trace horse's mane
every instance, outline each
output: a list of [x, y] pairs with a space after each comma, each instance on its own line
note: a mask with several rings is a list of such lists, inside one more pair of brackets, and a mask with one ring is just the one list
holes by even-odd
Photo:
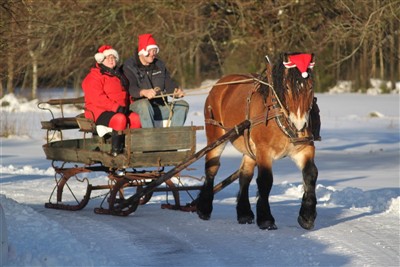
[[[258, 91], [262, 96], [265, 102], [268, 97], [270, 91], [270, 87], [263, 83], [260, 83], [260, 88], [259, 86]], [[266, 84], [270, 84], [273, 82], [268, 80], [268, 76], [266, 74], [266, 70], [264, 70], [261, 74], [256, 77], [257, 78], [263, 82], [268, 83]]]
[[[296, 100], [301, 92], [298, 86], [300, 83], [297, 82], [303, 82], [304, 80], [297, 68], [293, 68], [287, 69], [287, 76], [285, 77], [284, 76], [286, 68], [283, 63], [287, 55], [295, 55], [300, 53], [297, 52], [293, 53], [281, 53], [278, 58], [275, 62], [272, 67], [272, 81], [268, 80], [267, 68], [257, 77], [264, 82], [272, 85], [275, 91], [281, 102], [285, 103], [285, 97], [286, 89], [284, 85], [284, 78], [288, 80], [290, 85], [291, 85], [289, 89]], [[265, 100], [267, 99], [270, 93], [271, 89], [270, 87], [262, 83], [261, 84], [258, 90]], [[310, 77], [307, 79], [312, 79], [312, 75], [313, 74], [309, 73]]]

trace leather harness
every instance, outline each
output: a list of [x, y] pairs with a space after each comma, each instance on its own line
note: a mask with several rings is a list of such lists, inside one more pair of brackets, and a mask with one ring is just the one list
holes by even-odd
[[[251, 148], [250, 141], [250, 135], [251, 129], [263, 123], [267, 124], [269, 120], [274, 119], [277, 124], [282, 131], [290, 140], [290, 142], [296, 145], [299, 144], [309, 143], [313, 140], [313, 136], [308, 133], [307, 128], [301, 131], [298, 131], [291, 122], [286, 110], [283, 106], [276, 94], [274, 88], [269, 84], [255, 77], [252, 77], [254, 84], [254, 88], [249, 93], [247, 97], [245, 113], [245, 119], [251, 121], [250, 127], [246, 129], [243, 134], [246, 149], [249, 155], [255, 160], [255, 155]], [[266, 110], [265, 114], [260, 114], [250, 118], [249, 116], [251, 99], [254, 93], [256, 93], [259, 89], [261, 84], [264, 84], [270, 87], [273, 93], [268, 96], [264, 103]], [[214, 118], [205, 119], [205, 123], [216, 126], [228, 131], [233, 128], [226, 127], [220, 122], [213, 119]], [[212, 113], [212, 108], [210, 105], [208, 109], [211, 115]], [[240, 83], [244, 81], [236, 81], [236, 83]]]

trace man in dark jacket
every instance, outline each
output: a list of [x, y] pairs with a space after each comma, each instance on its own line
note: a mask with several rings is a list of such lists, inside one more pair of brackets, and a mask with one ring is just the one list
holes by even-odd
[[139, 36], [138, 45], [138, 52], [124, 62], [123, 67], [123, 72], [129, 81], [129, 92], [133, 102], [130, 106], [131, 110], [139, 114], [141, 122], [143, 128], [155, 127], [154, 120], [166, 120], [170, 121], [170, 126], [183, 126], [186, 119], [189, 106], [187, 102], [183, 100], [179, 100], [169, 103], [166, 95], [170, 95], [174, 98], [180, 98], [184, 96], [184, 92], [172, 79], [164, 63], [156, 57], [159, 49], [154, 39], [151, 34], [144, 34]]

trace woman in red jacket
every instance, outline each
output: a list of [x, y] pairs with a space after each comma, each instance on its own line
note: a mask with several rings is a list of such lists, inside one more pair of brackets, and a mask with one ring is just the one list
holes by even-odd
[[126, 88], [128, 88], [128, 80], [122, 74], [117, 67], [117, 63], [119, 58], [117, 51], [108, 45], [103, 45], [98, 49], [98, 53], [95, 54], [96, 63], [95, 67], [91, 68], [90, 72], [85, 78], [82, 83], [82, 87], [84, 92], [85, 104], [85, 117], [93, 120], [98, 125], [103, 125], [113, 128], [112, 137], [112, 148], [111, 153], [114, 157], [123, 152], [125, 136], [121, 133], [129, 124], [129, 128], [140, 128], [141, 126], [139, 115], [129, 111], [130, 100]]

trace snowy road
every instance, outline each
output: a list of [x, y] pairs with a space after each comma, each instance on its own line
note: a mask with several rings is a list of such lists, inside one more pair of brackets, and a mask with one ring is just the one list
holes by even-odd
[[[350, 95], [318, 95], [323, 119], [323, 142], [317, 143], [316, 163], [319, 169], [319, 177], [317, 185], [318, 213], [315, 229], [308, 231], [298, 226], [297, 219], [302, 193], [300, 173], [289, 159], [278, 160], [274, 166], [275, 181], [271, 194], [271, 207], [278, 227], [278, 231], [262, 231], [255, 225], [240, 225], [236, 223], [235, 200], [238, 186], [236, 182], [216, 195], [211, 221], [201, 221], [196, 214], [161, 209], [160, 205], [165, 202], [163, 198], [154, 196], [148, 204], [139, 207], [135, 213], [125, 217], [119, 217], [95, 214], [92, 210], [100, 205], [101, 198], [92, 199], [83, 210], [74, 212], [46, 209], [44, 205], [53, 187], [53, 171], [42, 150], [43, 132], [32, 129], [38, 136], [31, 138], [1, 138], [1, 157], [0, 200], [6, 214], [9, 242], [9, 261], [7, 266], [228, 266], [400, 266], [400, 210], [399, 171], [400, 153], [398, 95], [371, 96], [354, 94]], [[240, 162], [240, 156], [229, 147], [224, 157], [219, 175], [220, 179], [232, 173]], [[192, 97], [190, 119], [196, 125], [201, 124], [202, 104]], [[203, 161], [193, 163], [191, 174], [200, 178], [203, 174]], [[254, 180], [250, 186], [251, 204], [255, 211], [256, 187]], [[198, 150], [205, 143], [204, 132], [200, 130], [198, 138]], [[371, 118], [369, 113], [379, 111], [382, 116]], [[97, 179], [107, 179], [104, 175]], [[39, 127], [40, 123], [31, 123]], [[356, 107], [350, 103], [357, 103]], [[340, 112], [336, 109], [341, 106]]]

